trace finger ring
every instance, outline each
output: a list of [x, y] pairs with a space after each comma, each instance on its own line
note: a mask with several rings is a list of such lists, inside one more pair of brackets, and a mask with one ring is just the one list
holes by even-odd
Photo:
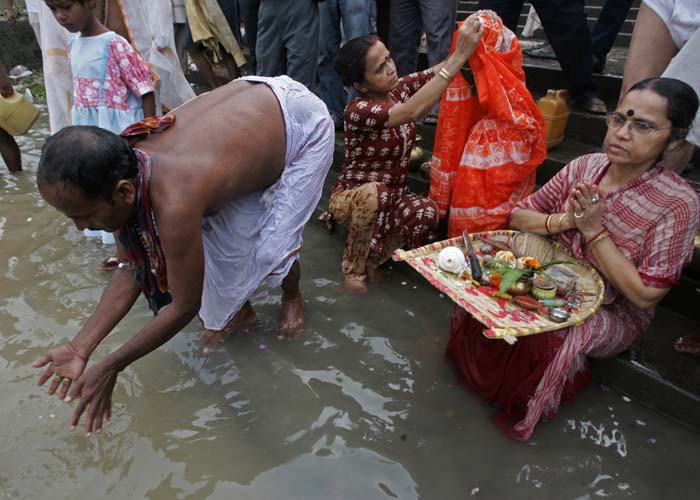
[[582, 212], [578, 213], [579, 212], [574, 212], [574, 218], [579, 219], [583, 218], [585, 212], [585, 208]]
[[595, 204], [599, 202], [600, 200], [600, 196], [598, 194], [594, 194], [591, 198], [591, 202]]

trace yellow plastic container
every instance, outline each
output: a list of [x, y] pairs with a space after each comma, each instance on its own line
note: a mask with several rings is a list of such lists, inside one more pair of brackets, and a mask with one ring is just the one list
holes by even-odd
[[7, 98], [0, 96], [0, 127], [10, 134], [14, 136], [24, 135], [37, 119], [39, 112], [37, 108], [23, 95], [16, 92], [13, 95]]
[[564, 133], [569, 115], [567, 102], [568, 93], [566, 89], [556, 90], [549, 89], [546, 95], [538, 100], [537, 105], [545, 120], [546, 124], [546, 139], [547, 149], [551, 149], [561, 143], [564, 137]]

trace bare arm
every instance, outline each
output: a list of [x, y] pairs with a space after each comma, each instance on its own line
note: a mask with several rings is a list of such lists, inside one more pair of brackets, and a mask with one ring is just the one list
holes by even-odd
[[118, 373], [136, 360], [151, 352], [166, 342], [186, 326], [199, 310], [204, 274], [204, 259], [201, 235], [201, 212], [189, 209], [184, 203], [163, 203], [169, 208], [162, 214], [155, 213], [160, 223], [160, 237], [168, 267], [168, 284], [174, 300], [131, 339], [103, 360], [90, 366], [73, 385], [67, 400], [81, 398], [71, 418], [74, 427], [89, 405], [85, 426], [86, 434], [100, 430], [104, 419], [109, 419], [111, 415], [111, 400]]
[[[651, 310], [668, 292], [670, 288], [658, 288], [646, 286], [642, 280], [637, 267], [628, 259], [621, 252], [610, 237], [604, 237], [596, 241], [596, 236], [604, 233], [602, 218], [605, 206], [605, 196], [596, 185], [577, 184], [572, 194], [571, 205], [576, 213], [583, 215], [579, 218], [574, 219], [577, 227], [587, 242], [588, 248], [595, 258], [597, 263], [597, 267], [616, 289], [638, 308], [644, 310]], [[592, 203], [594, 195], [598, 196], [600, 201]]]
[[[74, 381], [82, 375], [89, 358], [96, 348], [126, 314], [130, 309], [138, 296], [139, 290], [134, 282], [133, 272], [125, 269], [116, 269], [93, 314], [72, 341], [62, 344], [51, 349], [41, 358], [33, 363], [34, 368], [39, 368], [49, 365], [39, 378], [39, 386], [52, 379], [48, 389], [48, 394], [52, 395], [57, 392], [61, 399], [65, 398], [67, 393]], [[121, 246], [117, 241], [117, 253], [121, 261], [125, 261], [125, 255]]]
[[142, 105], [144, 114], [144, 119], [151, 116], [155, 116], [156, 113], [154, 92], [150, 92], [145, 94], [141, 97], [142, 101]]
[[523, 209], [513, 209], [510, 221], [510, 227], [517, 230], [546, 236], [563, 232], [575, 228], [574, 220], [571, 212], [560, 213], [552, 214], [549, 225], [550, 233], [547, 232], [546, 224], [549, 214]]
[[638, 308], [644, 310], [652, 310], [670, 290], [669, 288], [657, 288], [646, 286], [643, 282], [636, 266], [625, 257], [616, 246], [610, 237], [600, 240], [589, 248], [596, 259], [598, 268], [617, 290], [621, 292], [624, 296]]
[[450, 82], [438, 74], [443, 67], [449, 74], [452, 79], [473, 53], [479, 42], [483, 32], [483, 28], [477, 16], [473, 14], [463, 22], [459, 29], [455, 50], [446, 60], [432, 67], [436, 75], [404, 103], [398, 103], [391, 108], [386, 126], [389, 128], [416, 121], [426, 115], [440, 99]]
[[193, 213], [185, 214], [183, 210], [176, 209], [160, 217], [159, 233], [168, 268], [168, 284], [173, 298], [172, 303], [165, 308], [139, 332], [122, 346], [107, 357], [103, 362], [120, 371], [134, 361], [149, 353], [167, 341], [189, 323], [199, 310], [204, 276], [204, 263], [203, 246], [201, 238], [201, 214]]
[[[90, 357], [92, 353], [100, 343], [126, 315], [138, 298], [140, 291], [137, 286], [131, 268], [117, 268], [115, 271], [100, 300], [93, 315], [89, 318], [85, 325], [71, 342], [72, 347], [86, 360]], [[127, 261], [126, 255], [118, 238], [116, 242], [117, 255], [121, 263]]]

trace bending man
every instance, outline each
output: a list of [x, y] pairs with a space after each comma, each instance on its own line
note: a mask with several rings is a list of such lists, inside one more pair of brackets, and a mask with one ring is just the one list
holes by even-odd
[[[50, 138], [43, 149], [37, 176], [39, 190], [46, 201], [72, 220], [80, 231], [86, 228], [118, 232], [118, 256], [123, 263], [113, 276], [91, 318], [73, 340], [48, 352], [34, 367], [49, 365], [39, 381], [41, 385], [54, 375], [49, 391], [69, 400], [80, 398], [71, 422], [74, 426], [89, 405], [85, 425], [86, 434], [101, 428], [103, 418], [110, 417], [111, 397], [118, 372], [166, 342], [191, 321], [197, 312], [207, 331], [221, 333], [256, 319], [248, 299], [265, 278], [271, 286], [283, 286], [281, 337], [294, 335], [303, 324], [303, 307], [298, 285], [300, 271], [297, 259], [303, 228], [316, 206], [333, 154], [334, 137], [333, 124], [324, 104], [303, 86], [287, 77], [271, 78], [242, 78], [185, 104], [162, 119], [152, 118], [128, 128], [122, 135], [133, 142], [133, 148], [122, 137], [94, 127], [67, 127]], [[141, 290], [155, 313], [161, 312], [128, 342], [101, 361], [84, 369], [92, 352], [133, 306]]]

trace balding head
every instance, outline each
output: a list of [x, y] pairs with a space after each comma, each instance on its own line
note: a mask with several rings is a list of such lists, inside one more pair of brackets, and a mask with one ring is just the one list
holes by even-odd
[[97, 198], [110, 199], [115, 187], [119, 180], [135, 178], [138, 172], [136, 156], [123, 138], [104, 129], [90, 126], [71, 126], [63, 129], [49, 138], [43, 147], [37, 173], [37, 183], [39, 187], [60, 184], [77, 188], [84, 197], [93, 199]]

